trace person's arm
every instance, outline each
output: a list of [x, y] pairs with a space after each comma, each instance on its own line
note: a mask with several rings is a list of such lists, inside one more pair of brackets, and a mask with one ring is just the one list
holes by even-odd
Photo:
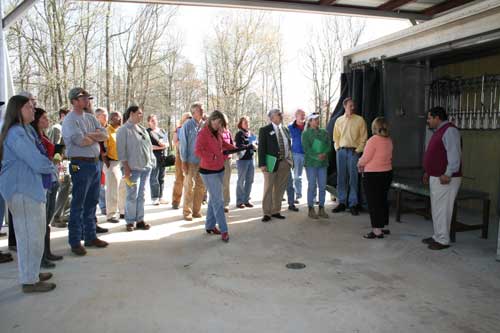
[[188, 143], [188, 133], [187, 133], [189, 130], [188, 125], [189, 127], [190, 123], [185, 123], [179, 130], [179, 135], [178, 133], [179, 141], [180, 155], [182, 162], [187, 162], [188, 160], [188, 147], [187, 149]]
[[366, 123], [364, 119], [365, 118], [360, 117], [359, 129], [358, 138], [356, 148], [356, 152], [360, 155], [363, 151], [367, 141], [367, 130]]
[[267, 146], [267, 135], [265, 132], [265, 127], [261, 127], [259, 130], [259, 134], [258, 138], [259, 142], [258, 149], [258, 165], [264, 173], [265, 172], [267, 171], [266, 162], [266, 157], [265, 159], [266, 152], [265, 150]]
[[243, 132], [242, 131], [238, 131], [235, 136], [235, 143], [236, 147], [240, 147], [244, 145], [243, 134]]
[[304, 155], [306, 159], [308, 159], [312, 157], [312, 143], [310, 139], [310, 134], [311, 134], [309, 130], [304, 130], [301, 135], [301, 139], [302, 147], [304, 151]]
[[117, 131], [116, 140], [116, 144], [117, 148], [118, 158], [125, 167], [125, 163], [126, 163], [128, 167], [127, 139], [127, 133], [128, 131], [126, 127], [122, 127]]
[[29, 138], [24, 128], [16, 127], [9, 130], [5, 143], [14, 153], [18, 158], [26, 163], [35, 173], [42, 174], [51, 174], [55, 172], [54, 164], [50, 161], [48, 157], [42, 154], [33, 142]]
[[340, 147], [340, 136], [341, 136], [340, 132], [340, 128], [339, 119], [338, 119], [335, 121], [333, 135], [334, 147], [336, 151], [338, 151]]
[[216, 156], [213, 152], [208, 149], [209, 148], [208, 144], [209, 140], [204, 134], [204, 130], [200, 131], [196, 138], [194, 151], [195, 155], [199, 157], [200, 159], [209, 160], [215, 160]]
[[222, 141], [222, 150], [224, 151], [228, 150], [226, 151], [233, 150], [237, 150], [238, 148], [232, 144], [228, 143], [223, 140]]
[[376, 150], [376, 148], [371, 139], [367, 143], [362, 155], [358, 162], [358, 167], [363, 169], [366, 165], [368, 163], [372, 160], [375, 154]]
[[453, 127], [449, 127], [446, 131], [443, 136], [442, 140], [445, 147], [447, 156], [448, 164], [444, 175], [451, 178], [453, 174], [459, 171], [461, 162], [461, 143], [460, 134], [458, 129]]

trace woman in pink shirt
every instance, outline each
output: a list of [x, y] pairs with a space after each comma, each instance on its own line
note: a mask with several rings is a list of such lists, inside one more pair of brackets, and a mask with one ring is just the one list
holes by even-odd
[[389, 230], [383, 229], [389, 222], [389, 210], [388, 193], [392, 179], [392, 159], [393, 145], [389, 133], [388, 124], [383, 117], [377, 117], [372, 123], [372, 132], [373, 136], [367, 141], [363, 154], [358, 163], [358, 170], [363, 173], [363, 183], [367, 199], [371, 222], [373, 230], [362, 237], [366, 239], [384, 238], [384, 234], [390, 234]]

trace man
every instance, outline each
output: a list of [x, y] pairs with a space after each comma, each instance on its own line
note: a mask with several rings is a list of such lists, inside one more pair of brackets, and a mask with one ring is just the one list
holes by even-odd
[[434, 132], [428, 144], [424, 157], [424, 169], [425, 173], [423, 179], [424, 183], [429, 184], [430, 190], [431, 207], [434, 233], [433, 237], [428, 238], [421, 240], [432, 250], [441, 250], [449, 247], [450, 240], [449, 235], [455, 200], [461, 184], [462, 175], [461, 166], [461, 139], [459, 131], [454, 125], [447, 121], [448, 117], [444, 108], [440, 107], [435, 107], [428, 111], [427, 121], [428, 127]]
[[182, 168], [185, 176], [184, 183], [184, 196], [183, 213], [185, 221], [190, 221], [194, 218], [201, 218], [201, 206], [205, 192], [205, 188], [199, 170], [199, 159], [194, 153], [195, 142], [198, 134], [204, 124], [203, 119], [204, 111], [201, 103], [194, 103], [191, 107], [192, 118], [186, 121], [179, 132], [179, 139], [180, 155], [182, 162]]
[[[126, 192], [125, 181], [124, 181], [118, 156], [116, 137], [118, 130], [122, 124], [122, 116], [120, 112], [112, 112], [110, 115], [110, 121], [107, 127], [108, 139], [105, 141], [106, 155], [104, 159], [105, 166], [104, 168], [105, 172], [106, 192], [105, 197], [106, 199], [107, 221], [113, 223], [118, 223], [120, 215], [124, 215]], [[117, 217], [117, 211], [119, 215]]]
[[357, 165], [359, 158], [363, 151], [367, 140], [367, 130], [365, 120], [360, 116], [355, 114], [355, 106], [352, 98], [348, 97], [343, 102], [345, 113], [335, 121], [333, 139], [336, 152], [337, 166], [337, 193], [339, 204], [332, 212], [335, 213], [345, 211], [348, 206], [352, 215], [359, 215], [358, 208], [358, 170]]
[[264, 194], [262, 206], [264, 215], [261, 222], [266, 222], [270, 221], [272, 217], [285, 220], [285, 216], [280, 215], [282, 200], [290, 174], [290, 169], [293, 164], [291, 153], [291, 145], [290, 134], [287, 127], [282, 126], [283, 116], [281, 111], [277, 109], [272, 109], [267, 113], [271, 123], [259, 129], [258, 164], [264, 175]]
[[[108, 110], [102, 107], [98, 107], [95, 111], [95, 116], [99, 122], [102, 128], [107, 128], [108, 124]], [[106, 192], [105, 186], [105, 182], [101, 182], [100, 186], [99, 203], [99, 207], [102, 215], [106, 215], [106, 200], [105, 196]], [[100, 147], [101, 151], [100, 156], [100, 161], [99, 165], [101, 170], [101, 175], [105, 163], [106, 155], [106, 149], [104, 143], [100, 143]]]
[[70, 90], [68, 97], [71, 103], [72, 110], [64, 120], [62, 128], [63, 139], [66, 145], [66, 152], [70, 162], [70, 172], [73, 186], [70, 215], [70, 219], [68, 227], [69, 232], [68, 239], [73, 253], [82, 256], [86, 254], [86, 249], [81, 244], [82, 233], [86, 246], [94, 246], [100, 248], [107, 247], [108, 243], [97, 238], [96, 233], [96, 208], [99, 199], [100, 179], [98, 160], [100, 153], [99, 143], [108, 139], [107, 133], [94, 116], [83, 111], [89, 107], [89, 93], [82, 88], [77, 87]]
[[[71, 190], [71, 179], [69, 174], [65, 174], [62, 179], [59, 185], [58, 193], [56, 203], [55, 210], [53, 218], [51, 222], [51, 226], [61, 228], [66, 228], [67, 224], [65, 221], [66, 216], [65, 212], [69, 202], [69, 198]], [[58, 114], [59, 118], [59, 122], [53, 125], [49, 132], [49, 138], [53, 144], [58, 145], [64, 144], [62, 137], [62, 124], [66, 115], [69, 113], [69, 109], [65, 108], [60, 108]]]
[[[293, 201], [293, 203], [291, 206], [293, 211], [298, 211], [298, 209], [293, 209], [302, 197], [302, 177], [304, 165], [304, 151], [302, 145], [302, 141], [301, 137], [305, 127], [306, 115], [304, 110], [298, 109], [295, 113], [295, 119], [288, 127], [289, 131], [290, 131], [293, 162], [293, 182], [294, 190], [296, 197]], [[287, 189], [287, 193], [291, 193], [291, 191]], [[290, 210], [290, 204], [289, 207]]]
[[34, 96], [31, 92], [27, 91], [22, 91], [17, 94], [18, 95], [23, 96], [29, 99], [31, 102], [33, 106], [33, 108], [37, 107], [37, 100], [36, 96]]

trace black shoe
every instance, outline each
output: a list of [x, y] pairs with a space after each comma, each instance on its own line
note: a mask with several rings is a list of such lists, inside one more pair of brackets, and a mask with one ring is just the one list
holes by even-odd
[[383, 234], [386, 235], [390, 235], [391, 233], [389, 229], [382, 229]]
[[429, 237], [429, 238], [422, 239], [422, 243], [429, 245], [435, 243], [435, 239], [434, 241], [433, 237]]
[[441, 250], [446, 249], [450, 247], [449, 245], [445, 245], [438, 242], [434, 242], [434, 243], [428, 245], [428, 249], [433, 250]]
[[119, 219], [118, 219], [114, 217], [106, 220], [108, 221], [106, 222], [113, 223], [119, 223]]
[[99, 227], [101, 226], [96, 226], [96, 233], [107, 233], [109, 230], [105, 228]]
[[363, 236], [363, 238], [368, 239], [380, 239], [384, 238], [384, 234], [383, 233], [379, 235], [377, 235], [373, 232], [371, 232]]
[[297, 212], [299, 211], [299, 207], [298, 209], [295, 205], [290, 205], [288, 208], [288, 210], [292, 211]]
[[45, 258], [50, 261], [58, 261], [63, 259], [63, 256], [57, 255], [55, 255], [51, 253], [50, 253], [46, 255]]
[[55, 268], [56, 266], [57, 265], [51, 262], [45, 258], [42, 258], [41, 264], [41, 268], [48, 269]]
[[350, 207], [350, 212], [352, 216], [357, 216], [359, 215], [359, 211], [358, 211], [357, 207], [353, 206], [354, 207]]
[[261, 221], [264, 222], [269, 222], [271, 219], [271, 217], [267, 215], [264, 215]]
[[346, 205], [341, 203], [337, 207], [332, 210], [332, 213], [337, 213], [342, 212], [346, 210]]
[[121, 219], [125, 219], [125, 215], [124, 214], [120, 214], [119, 218]]
[[279, 213], [275, 213], [277, 214], [272, 214], [272, 217], [280, 219], [284, 219], [287, 218]]
[[297, 200], [294, 200], [294, 204], [300, 204], [300, 203], [299, 199], [295, 199]]

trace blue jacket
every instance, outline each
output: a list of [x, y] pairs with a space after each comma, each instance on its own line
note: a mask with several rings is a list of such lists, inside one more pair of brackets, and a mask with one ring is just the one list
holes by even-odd
[[40, 152], [35, 143], [36, 133], [32, 126], [13, 125], [9, 130], [3, 144], [3, 150], [2, 167], [0, 173], [0, 192], [6, 201], [10, 201], [14, 194], [22, 194], [27, 196], [38, 202], [46, 202], [46, 194], [42, 182], [42, 174], [52, 174], [55, 181], [56, 168], [50, 160]]
[[292, 123], [288, 125], [288, 130], [289, 128], [292, 144], [292, 154], [304, 154], [304, 151], [302, 145], [302, 140], [301, 138], [303, 130], [299, 128], [295, 125], [295, 121], [292, 122]]
[[195, 144], [197, 136], [199, 132], [203, 126], [203, 122], [197, 123], [194, 118], [186, 121], [179, 131], [178, 136], [179, 140], [180, 156], [182, 161], [195, 164], [199, 164], [200, 160], [194, 153], [195, 149]]

